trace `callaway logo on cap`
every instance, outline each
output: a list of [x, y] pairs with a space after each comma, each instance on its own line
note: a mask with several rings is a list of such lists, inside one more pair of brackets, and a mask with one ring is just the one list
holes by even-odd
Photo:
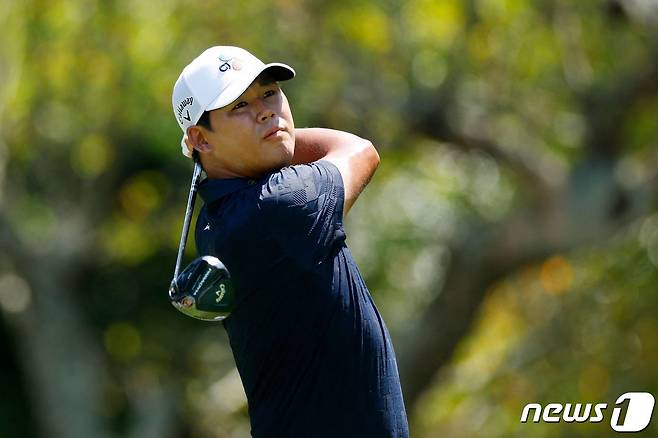
[[239, 97], [263, 71], [268, 70], [277, 82], [291, 79], [295, 76], [295, 72], [290, 66], [280, 63], [273, 63], [265, 64], [249, 52], [239, 47], [227, 46], [215, 46], [206, 50], [184, 68], [174, 86], [172, 100], [174, 115], [184, 135], [181, 144], [183, 154], [188, 157], [192, 157], [185, 143], [188, 128], [196, 124], [204, 112], [224, 107]]

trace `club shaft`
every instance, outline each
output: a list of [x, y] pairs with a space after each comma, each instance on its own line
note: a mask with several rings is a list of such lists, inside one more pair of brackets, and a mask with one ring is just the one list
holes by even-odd
[[178, 252], [174, 273], [172, 282], [176, 279], [179, 273], [184, 253], [189, 232], [190, 224], [194, 207], [199, 179], [202, 171], [202, 167], [199, 160], [195, 159], [195, 163], [193, 173], [190, 190], [188, 197], [187, 205]]

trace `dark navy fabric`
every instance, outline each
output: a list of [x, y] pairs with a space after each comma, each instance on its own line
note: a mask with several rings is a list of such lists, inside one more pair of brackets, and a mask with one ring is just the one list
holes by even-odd
[[257, 180], [240, 179], [206, 180], [200, 184], [199, 192], [205, 202], [196, 224], [196, 242], [199, 254], [216, 256], [228, 267], [238, 294], [237, 306], [230, 316], [223, 321], [248, 400], [252, 437], [361, 437], [408, 437], [408, 429], [395, 355], [389, 334], [345, 242], [346, 236], [342, 225], [344, 194], [342, 178], [336, 165], [322, 160], [310, 164], [290, 166]]

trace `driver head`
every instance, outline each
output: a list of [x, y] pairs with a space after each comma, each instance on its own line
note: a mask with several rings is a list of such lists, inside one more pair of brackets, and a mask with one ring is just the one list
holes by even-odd
[[233, 307], [234, 299], [229, 272], [218, 258], [210, 256], [204, 256], [193, 260], [173, 281], [170, 287], [169, 294], [170, 301], [178, 310], [187, 315], [199, 319], [209, 321], [221, 321], [229, 315]]

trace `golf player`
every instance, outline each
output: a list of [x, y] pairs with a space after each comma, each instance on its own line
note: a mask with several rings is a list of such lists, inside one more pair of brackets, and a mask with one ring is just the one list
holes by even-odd
[[206, 50], [184, 68], [173, 89], [173, 111], [183, 133], [182, 154], [199, 159], [206, 174], [198, 189], [204, 204], [197, 221], [195, 235], [198, 254], [218, 257], [230, 271], [237, 301], [231, 315], [223, 321], [247, 398], [252, 437], [408, 437], [408, 427], [394, 351], [389, 334], [346, 243], [343, 220], [379, 165], [379, 155], [370, 142], [349, 133], [319, 128], [295, 129], [289, 102], [278, 83], [295, 77], [294, 69], [282, 63], [265, 64], [243, 48], [220, 45]]

